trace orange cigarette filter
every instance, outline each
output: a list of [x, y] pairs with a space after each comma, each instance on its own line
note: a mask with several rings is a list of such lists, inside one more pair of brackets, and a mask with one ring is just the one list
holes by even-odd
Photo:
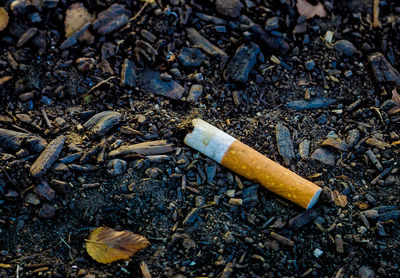
[[192, 122], [194, 128], [192, 132], [187, 135], [184, 140], [185, 144], [197, 150], [231, 170], [244, 177], [293, 202], [306, 209], [310, 209], [317, 202], [322, 190], [320, 187], [275, 162], [248, 146], [242, 143], [224, 132], [200, 119], [194, 119]]

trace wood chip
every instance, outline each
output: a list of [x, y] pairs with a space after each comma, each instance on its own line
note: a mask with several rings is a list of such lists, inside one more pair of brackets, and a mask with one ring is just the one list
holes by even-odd
[[276, 240], [280, 243], [287, 246], [293, 247], [295, 245], [293, 241], [274, 232], [272, 232], [271, 231], [270, 236]]
[[343, 240], [341, 235], [339, 234], [338, 233], [335, 237], [335, 241], [336, 251], [341, 254], [342, 254], [344, 250], [343, 247]]
[[158, 141], [153, 141], [136, 144], [132, 145], [119, 147], [118, 149], [114, 150], [109, 153], [110, 156], [114, 156], [131, 154], [152, 155], [163, 154], [167, 153], [172, 152], [174, 151], [173, 144], [169, 142], [168, 144], [166, 140], [156, 140]]
[[347, 200], [347, 196], [341, 194], [336, 190], [335, 189], [332, 193], [333, 198], [335, 205], [342, 207], [344, 207], [346, 206], [348, 202]]

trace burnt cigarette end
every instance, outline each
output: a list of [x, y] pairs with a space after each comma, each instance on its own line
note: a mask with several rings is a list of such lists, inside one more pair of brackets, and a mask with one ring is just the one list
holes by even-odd
[[[225, 167], [244, 177], [293, 202], [304, 208], [309, 209], [315, 205], [322, 191], [320, 187], [303, 178], [286, 168], [273, 161], [255, 150], [237, 140], [224, 132], [200, 119], [196, 119], [192, 120], [193, 128], [192, 132], [188, 133], [184, 139], [184, 143], [216, 161]], [[236, 204], [234, 199], [232, 202]]]

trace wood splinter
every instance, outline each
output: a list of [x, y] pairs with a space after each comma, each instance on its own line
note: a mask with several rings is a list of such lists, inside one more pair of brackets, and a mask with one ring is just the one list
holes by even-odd
[[304, 208], [309, 209], [313, 207], [317, 201], [322, 191], [320, 187], [298, 175], [268, 158], [255, 150], [244, 144], [224, 132], [200, 119], [194, 119], [192, 122], [194, 128], [192, 132], [187, 134], [184, 140], [185, 144], [197, 150], [231, 170], [254, 182], [259, 184], [273, 192], [295, 203]]
[[40, 110], [46, 124], [51, 131], [54, 128], [50, 121], [44, 108], [41, 108]]
[[373, 27], [376, 28], [381, 27], [381, 24], [379, 20], [379, 6], [380, 0], [374, 0], [373, 7]]

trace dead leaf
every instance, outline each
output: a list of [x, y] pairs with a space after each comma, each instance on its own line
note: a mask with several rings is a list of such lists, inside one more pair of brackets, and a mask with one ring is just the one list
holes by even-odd
[[91, 23], [94, 19], [94, 18], [83, 5], [82, 3], [74, 3], [67, 8], [65, 19], [65, 34], [67, 38], [74, 34], [75, 32], [79, 31], [82, 27], [88, 23]]
[[396, 88], [392, 90], [392, 100], [398, 105], [400, 105], [400, 96], [397, 92], [397, 89]]
[[136, 253], [149, 245], [149, 241], [146, 238], [128, 231], [116, 231], [110, 228], [106, 227], [99, 227], [92, 232], [89, 237], [86, 241], [86, 249], [89, 255], [95, 260], [100, 263], [107, 264], [119, 260], [123, 259], [127, 259]]
[[347, 200], [347, 196], [341, 194], [336, 190], [335, 189], [332, 193], [333, 198], [335, 205], [339, 206], [343, 208], [347, 205], [348, 201]]
[[305, 0], [297, 0], [297, 2], [296, 6], [300, 15], [304, 15], [307, 19], [309, 19], [317, 15], [317, 16], [321, 17], [325, 17], [327, 14], [322, 4], [318, 2], [318, 4], [314, 6]]
[[398, 140], [393, 142], [392, 141], [391, 145], [400, 145], [400, 140]]
[[0, 268], [11, 268], [12, 266], [10, 264], [0, 263]]
[[0, 7], [0, 31], [3, 31], [7, 26], [9, 21], [9, 17], [7, 11], [2, 7]]
[[358, 207], [363, 210], [367, 209], [369, 207], [368, 204], [365, 203], [360, 201], [356, 201], [354, 204]]

